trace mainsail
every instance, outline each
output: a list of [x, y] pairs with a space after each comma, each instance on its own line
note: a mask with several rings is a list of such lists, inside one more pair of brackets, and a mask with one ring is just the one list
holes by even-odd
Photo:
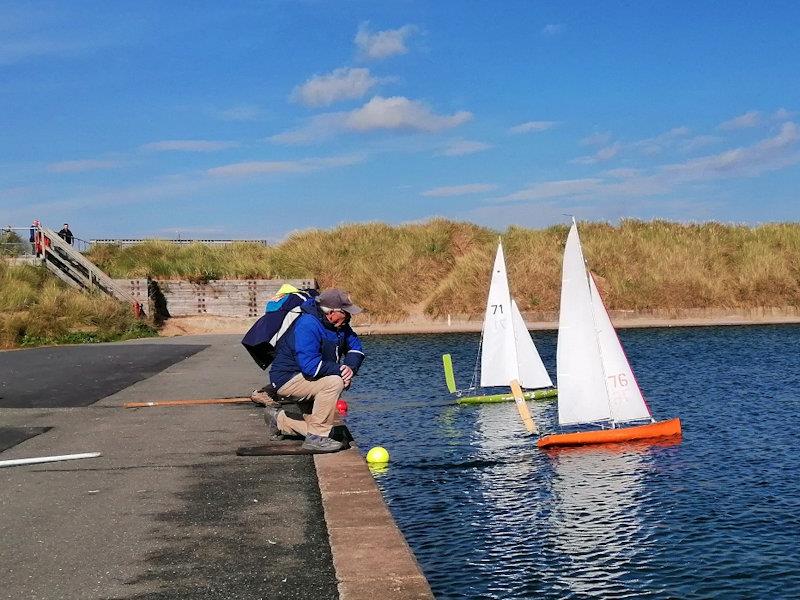
[[517, 379], [522, 386], [529, 389], [547, 387], [552, 387], [552, 382], [544, 366], [518, 309], [510, 294], [502, 245], [499, 244], [493, 267], [483, 326], [481, 354], [481, 387], [508, 386], [511, 379]]
[[576, 225], [572, 224], [566, 243], [562, 269], [562, 280], [557, 348], [557, 379], [559, 391], [558, 410], [560, 426], [611, 420], [611, 414], [595, 326], [589, 284]]

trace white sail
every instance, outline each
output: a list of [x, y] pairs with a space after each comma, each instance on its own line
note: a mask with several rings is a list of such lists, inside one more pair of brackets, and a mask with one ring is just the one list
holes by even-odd
[[513, 330], [511, 303], [502, 244], [499, 243], [494, 263], [484, 319], [481, 358], [481, 387], [508, 386], [511, 379], [519, 379], [517, 353]]
[[552, 381], [543, 363], [516, 303], [512, 298], [511, 302], [513, 329], [516, 346], [520, 385], [524, 388], [531, 389], [553, 387]]
[[576, 225], [574, 220], [567, 239], [563, 258], [557, 357], [558, 412], [560, 425], [579, 424], [611, 420], [611, 413], [594, 320], [590, 289]]
[[589, 277], [594, 317], [610, 406], [611, 415], [614, 422], [621, 423], [652, 418], [618, 337], [609, 317], [593, 278]]

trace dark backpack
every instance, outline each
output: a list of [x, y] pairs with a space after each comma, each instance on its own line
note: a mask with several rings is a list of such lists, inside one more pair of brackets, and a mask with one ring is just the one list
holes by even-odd
[[318, 295], [317, 291], [308, 289], [290, 293], [284, 303], [276, 310], [266, 313], [259, 318], [245, 335], [241, 342], [256, 363], [261, 369], [266, 370], [274, 359], [277, 342], [292, 326], [301, 313], [300, 305], [310, 298]]

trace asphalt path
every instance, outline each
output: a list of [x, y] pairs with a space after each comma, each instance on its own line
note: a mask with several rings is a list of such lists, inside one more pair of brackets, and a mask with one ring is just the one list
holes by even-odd
[[182, 360], [208, 347], [204, 345], [137, 344], [133, 345], [102, 344], [74, 346], [50, 347], [4, 352], [0, 352], [0, 408], [43, 408], [88, 406], [139, 381], [155, 375], [171, 365]]
[[[249, 395], [250, 391], [263, 384], [263, 375], [239, 344], [239, 336], [199, 336], [193, 339], [148, 341], [0, 353], [5, 402], [13, 388], [17, 405], [24, 390], [28, 408], [0, 408], [0, 425], [29, 433], [50, 428], [0, 453], [0, 460], [95, 451], [103, 453], [99, 458], [0, 469], [0, 582], [0, 599], [123, 599], [144, 600], [199, 599], [330, 600], [338, 598], [337, 583], [313, 456], [237, 457], [236, 447], [264, 444], [263, 410], [251, 404], [129, 409], [121, 407], [126, 402]], [[73, 395], [58, 397], [74, 405], [63, 409], [39, 400], [63, 389], [75, 390]], [[25, 383], [8, 378], [10, 360]], [[75, 406], [93, 399], [99, 400], [88, 406]], [[31, 375], [51, 371], [47, 378]], [[124, 381], [136, 382], [122, 389]]]

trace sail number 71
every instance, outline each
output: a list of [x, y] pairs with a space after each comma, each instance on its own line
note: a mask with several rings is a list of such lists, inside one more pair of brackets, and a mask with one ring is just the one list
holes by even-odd
[[498, 314], [498, 311], [501, 315], [503, 312], [503, 305], [501, 304], [494, 304], [496, 305], [491, 305], [491, 306], [493, 310], [492, 314]]

